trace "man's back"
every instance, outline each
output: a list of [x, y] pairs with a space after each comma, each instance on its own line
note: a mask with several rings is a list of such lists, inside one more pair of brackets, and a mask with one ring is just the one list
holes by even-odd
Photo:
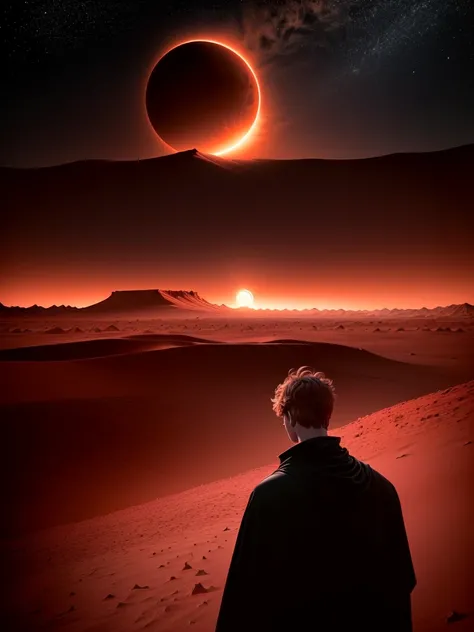
[[398, 496], [392, 484], [369, 466], [353, 458], [342, 448], [338, 437], [320, 437], [301, 442], [280, 455], [280, 467], [257, 486], [251, 496], [242, 523], [228, 575], [217, 626], [218, 632], [240, 629], [244, 625], [251, 630], [314, 630], [337, 631], [359, 626], [366, 631], [378, 630], [404, 632], [411, 629], [410, 594], [416, 583]]

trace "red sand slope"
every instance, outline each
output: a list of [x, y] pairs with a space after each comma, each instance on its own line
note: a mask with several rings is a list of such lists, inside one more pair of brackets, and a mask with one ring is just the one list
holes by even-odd
[[[10, 542], [4, 541], [2, 552], [8, 555], [8, 585], [2, 596], [5, 600], [4, 621], [8, 630], [60, 630], [106, 632], [141, 630], [177, 632], [189, 628], [200, 632], [211, 631], [216, 618], [225, 578], [242, 512], [253, 486], [274, 468], [273, 464], [266, 467], [101, 517], [75, 524], [54, 528]], [[454, 610], [469, 615], [452, 628], [458, 632], [467, 632], [474, 628], [474, 541], [472, 537], [474, 506], [470, 500], [474, 475], [474, 387], [473, 381], [404, 403], [357, 420], [338, 432], [352, 453], [370, 463], [396, 484], [402, 501], [418, 582], [413, 596], [415, 632], [440, 632], [446, 630], [446, 617]], [[198, 581], [206, 588], [215, 587], [205, 594], [192, 595], [192, 590]], [[192, 568], [184, 571], [186, 561]], [[197, 576], [201, 569], [207, 574]]]
[[[184, 336], [167, 339], [169, 344], [182, 345], [156, 351], [143, 350], [163, 345], [166, 338], [150, 336], [133, 340], [99, 341], [4, 351], [0, 354], [17, 360], [0, 361], [0, 382], [6, 387], [0, 396], [0, 415], [4, 432], [2, 460], [14, 485], [6, 484], [4, 494], [12, 509], [2, 525], [2, 533], [10, 534], [99, 515], [237, 473], [267, 462], [285, 446], [280, 423], [272, 412], [270, 400], [275, 387], [291, 367], [309, 364], [325, 370], [335, 381], [339, 397], [334, 416], [334, 428], [360, 416], [455, 383], [447, 371], [394, 361], [357, 348], [325, 343], [297, 344], [202, 344]], [[98, 347], [118, 354], [79, 360], [73, 358], [98, 353]], [[124, 342], [129, 353], [123, 353]], [[48, 361], [47, 357], [63, 359]]]

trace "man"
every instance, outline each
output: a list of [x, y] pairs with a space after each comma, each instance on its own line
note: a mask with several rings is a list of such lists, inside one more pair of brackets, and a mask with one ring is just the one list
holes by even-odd
[[408, 632], [412, 630], [411, 593], [416, 583], [400, 502], [394, 485], [367, 464], [359, 461], [340, 445], [341, 439], [327, 434], [335, 397], [333, 382], [320, 373], [306, 367], [290, 371], [285, 381], [276, 388], [273, 405], [294, 445], [281, 454], [279, 468], [260, 483], [252, 492], [242, 520], [226, 581], [215, 632], [272, 632], [282, 630], [293, 632], [305, 631], [338, 632], [356, 630], [367, 632]]

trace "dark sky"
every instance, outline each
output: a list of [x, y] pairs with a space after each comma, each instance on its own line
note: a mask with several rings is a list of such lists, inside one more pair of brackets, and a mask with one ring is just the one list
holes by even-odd
[[168, 154], [146, 122], [143, 89], [154, 62], [172, 44], [190, 38], [208, 37], [233, 44], [248, 56], [257, 73], [262, 89], [262, 124], [257, 136], [246, 149], [248, 156], [282, 158], [315, 157], [353, 157], [444, 148], [474, 142], [474, 3], [470, 0], [333, 0], [314, 2], [272, 2], [191, 0], [13, 0], [2, 3], [0, 22], [6, 62], [0, 121], [0, 164], [11, 166], [40, 166], [91, 158], [134, 159]]

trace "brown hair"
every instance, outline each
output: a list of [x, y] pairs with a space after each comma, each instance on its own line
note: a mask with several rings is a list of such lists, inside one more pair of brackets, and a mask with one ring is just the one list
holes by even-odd
[[296, 370], [292, 368], [283, 382], [277, 386], [274, 396], [271, 400], [273, 404], [273, 409], [277, 416], [282, 417], [287, 414], [291, 415], [292, 420], [307, 428], [312, 427], [318, 428], [322, 427], [327, 428], [333, 409], [335, 398], [335, 391], [332, 380], [325, 377], [324, 373], [318, 372], [307, 366], [303, 366]]

